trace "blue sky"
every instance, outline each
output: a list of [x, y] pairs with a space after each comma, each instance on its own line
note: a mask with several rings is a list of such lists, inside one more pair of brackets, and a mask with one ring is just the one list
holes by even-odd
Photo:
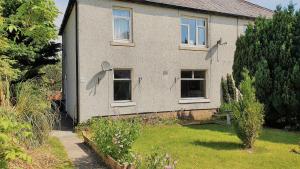
[[[287, 6], [288, 3], [289, 5], [290, 0], [247, 0], [253, 3], [255, 3], [270, 9], [272, 9], [274, 10], [278, 4], [281, 4], [283, 6]], [[56, 25], [59, 27], [61, 23], [63, 16], [65, 10], [68, 3], [68, 0], [55, 0], [58, 7], [61, 12], [61, 13], [56, 22]], [[293, 0], [293, 4], [294, 2], [297, 6], [296, 7], [298, 10], [300, 7], [300, 0]]]

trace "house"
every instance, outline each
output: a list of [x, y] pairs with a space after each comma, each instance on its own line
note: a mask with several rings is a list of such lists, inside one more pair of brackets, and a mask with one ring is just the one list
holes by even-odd
[[209, 115], [220, 106], [222, 98], [220, 83], [221, 77], [232, 71], [236, 39], [246, 31], [246, 25], [258, 16], [271, 17], [273, 12], [267, 9], [243, 0], [102, 0], [70, 0], [60, 31], [63, 38], [63, 96], [66, 101], [66, 110], [75, 122], [83, 122], [95, 116], [107, 116], [159, 112], [164, 113], [169, 112], [190, 111], [195, 117]]

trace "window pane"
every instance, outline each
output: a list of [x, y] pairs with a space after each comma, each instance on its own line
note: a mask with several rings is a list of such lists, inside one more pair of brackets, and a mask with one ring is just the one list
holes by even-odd
[[203, 19], [198, 19], [197, 22], [197, 26], [205, 27], [205, 20]]
[[206, 45], [206, 30], [203, 28], [198, 28], [198, 44], [201, 45]]
[[206, 97], [206, 81], [205, 80], [201, 80], [200, 83], [200, 97]]
[[181, 28], [181, 43], [184, 44], [188, 44], [188, 26], [186, 26], [182, 25]]
[[114, 9], [113, 11], [113, 15], [116, 16], [126, 17], [130, 17], [130, 11], [126, 10]]
[[124, 39], [128, 39], [129, 41], [130, 35], [130, 31], [129, 20], [120, 18], [115, 18], [114, 21], [114, 31], [115, 39], [120, 40]]
[[245, 34], [247, 30], [247, 26], [246, 24], [243, 28], [243, 34]]
[[190, 39], [189, 44], [192, 45], [196, 45], [196, 20], [192, 19], [189, 19], [189, 30], [190, 28], [189, 33], [190, 33], [190, 37], [189, 41]]
[[194, 78], [198, 78], [205, 79], [205, 71], [195, 71], [194, 74]]
[[202, 97], [203, 97], [202, 93], [203, 93], [201, 90], [201, 81], [199, 80], [182, 80], [181, 83], [181, 97], [184, 98]]
[[192, 71], [182, 71], [181, 74], [181, 78], [192, 78]]
[[181, 18], [181, 24], [189, 24], [189, 19], [185, 18]]
[[131, 71], [129, 70], [114, 70], [114, 79], [131, 79]]
[[114, 84], [114, 100], [116, 101], [127, 100], [131, 100], [131, 81], [116, 81], [115, 79]]

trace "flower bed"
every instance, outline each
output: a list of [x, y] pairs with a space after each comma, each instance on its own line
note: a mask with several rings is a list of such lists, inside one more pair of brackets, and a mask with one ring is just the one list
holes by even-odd
[[84, 131], [83, 130], [82, 135], [84, 139], [84, 142], [87, 144], [95, 151], [98, 156], [106, 165], [112, 169], [135, 169], [135, 167], [134, 166], [130, 164], [128, 165], [124, 165], [124, 164], [122, 165], [115, 160], [111, 157], [103, 154], [92, 141], [88, 136], [86, 132]]

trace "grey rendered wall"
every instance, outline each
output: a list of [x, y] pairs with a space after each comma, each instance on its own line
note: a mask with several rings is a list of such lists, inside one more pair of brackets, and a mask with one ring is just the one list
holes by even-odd
[[75, 7], [74, 7], [70, 16], [68, 20], [67, 24], [63, 33], [63, 48], [64, 62], [63, 60], [64, 66], [64, 73], [65, 71], [64, 80], [64, 93], [66, 101], [66, 110], [71, 117], [75, 120], [76, 118], [76, 111], [77, 113], [76, 106], [76, 54], [76, 16]]
[[[94, 116], [102, 116], [135, 113], [154, 112], [182, 110], [197, 109], [209, 109], [218, 108], [221, 103], [221, 94], [220, 85], [221, 77], [232, 72], [233, 59], [236, 39], [242, 33], [243, 27], [249, 21], [235, 18], [226, 17], [202, 14], [166, 8], [142, 5], [138, 4], [107, 0], [79, 0], [79, 52], [80, 78], [80, 109], [81, 117], [80, 121], [84, 121]], [[208, 51], [199, 51], [183, 50], [179, 49], [180, 41], [180, 16], [187, 16], [206, 17], [209, 22], [208, 42], [209, 46]], [[175, 78], [179, 78], [182, 69], [202, 69], [207, 71], [207, 95], [209, 102], [204, 103], [180, 104], [180, 81], [175, 82]], [[132, 69], [132, 97], [137, 106], [125, 107], [112, 107], [113, 99], [113, 79], [112, 72], [101, 73], [101, 62], [108, 61], [115, 68], [128, 68]], [[133, 37], [134, 47], [122, 46], [114, 46], [110, 44], [113, 38], [112, 19], [112, 7], [127, 7], [132, 9], [133, 13]], [[228, 45], [216, 46], [217, 41], [221, 38]], [[137, 82], [140, 76], [142, 79], [141, 83]]]

